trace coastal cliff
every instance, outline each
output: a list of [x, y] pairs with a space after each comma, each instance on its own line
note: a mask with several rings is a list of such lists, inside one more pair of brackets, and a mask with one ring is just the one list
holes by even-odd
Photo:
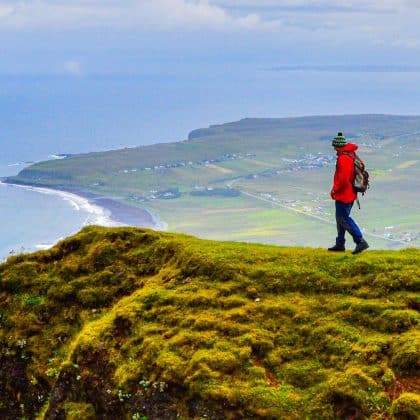
[[372, 251], [356, 257], [348, 253], [332, 255], [320, 250], [206, 241], [187, 236], [133, 228], [111, 228], [88, 227], [49, 250], [10, 258], [0, 266], [0, 417], [4, 419], [29, 418], [60, 419], [124, 418], [128, 419], [251, 418], [418, 418], [420, 412], [419, 381], [418, 377], [420, 346], [419, 320], [420, 250]]

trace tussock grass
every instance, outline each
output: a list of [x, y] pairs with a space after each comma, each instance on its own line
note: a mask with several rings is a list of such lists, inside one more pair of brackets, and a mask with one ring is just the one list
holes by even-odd
[[89, 418], [140, 418], [144, 415], [154, 418], [199, 417], [205, 414], [213, 418], [341, 418], [356, 415], [369, 418], [415, 418], [419, 415], [418, 378], [420, 346], [419, 319], [419, 249], [368, 252], [358, 256], [348, 254], [333, 255], [321, 250], [203, 241], [192, 237], [140, 229], [88, 227], [49, 250], [10, 258], [0, 268], [0, 416], [7, 418], [22, 416], [31, 417], [43, 407], [42, 418], [76, 418], [81, 412]]

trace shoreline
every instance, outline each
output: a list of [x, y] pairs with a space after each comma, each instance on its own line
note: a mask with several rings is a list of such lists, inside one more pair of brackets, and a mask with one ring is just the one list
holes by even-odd
[[130, 226], [148, 228], [158, 230], [166, 230], [167, 226], [164, 222], [160, 221], [159, 217], [148, 210], [128, 205], [108, 196], [99, 196], [90, 192], [75, 189], [53, 188], [47, 185], [40, 185], [25, 183], [10, 182], [7, 177], [0, 179], [0, 183], [6, 186], [10, 186], [34, 191], [45, 194], [51, 194], [59, 196], [64, 200], [68, 201], [76, 210], [83, 210], [87, 212], [89, 216], [81, 227], [91, 224], [97, 224], [101, 226], [111, 227], [116, 226]]

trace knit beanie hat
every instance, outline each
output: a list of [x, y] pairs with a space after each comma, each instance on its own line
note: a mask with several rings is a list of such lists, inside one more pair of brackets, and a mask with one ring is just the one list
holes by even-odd
[[338, 132], [337, 136], [332, 140], [332, 146], [340, 148], [345, 146], [347, 143], [346, 138], [344, 137], [342, 132]]

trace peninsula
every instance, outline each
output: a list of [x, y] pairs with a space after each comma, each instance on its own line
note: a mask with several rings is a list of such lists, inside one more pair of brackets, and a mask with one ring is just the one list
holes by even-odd
[[356, 143], [371, 175], [371, 188], [362, 200], [362, 210], [357, 216], [372, 247], [390, 249], [420, 246], [420, 232], [418, 222], [417, 193], [420, 188], [420, 117], [383, 115], [346, 115], [335, 116], [269, 119], [246, 118], [240, 121], [192, 131], [185, 141], [111, 151], [67, 156], [62, 159], [38, 163], [21, 171], [18, 176], [8, 178], [7, 182], [61, 189], [86, 196], [111, 209], [115, 215], [120, 215], [119, 220], [130, 224], [156, 227], [157, 222], [150, 218], [151, 213], [167, 224], [168, 230], [193, 234], [204, 238], [268, 243], [293, 246], [327, 246], [335, 234], [332, 204], [329, 195], [335, 158], [330, 142], [337, 130], [344, 131], [349, 141]]

